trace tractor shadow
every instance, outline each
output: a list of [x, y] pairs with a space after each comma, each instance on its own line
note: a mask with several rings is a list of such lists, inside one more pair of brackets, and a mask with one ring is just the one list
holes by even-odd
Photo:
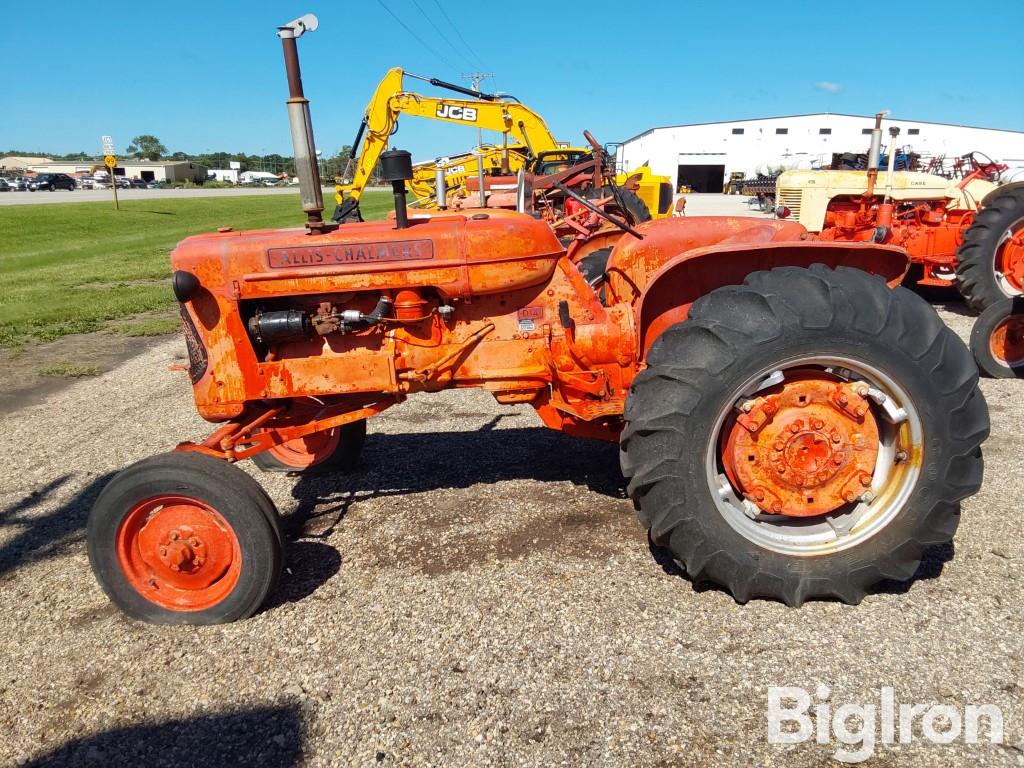
[[68, 547], [84, 540], [84, 528], [90, 510], [98, 495], [115, 473], [110, 472], [96, 477], [69, 499], [43, 514], [32, 514], [37, 507], [47, 504], [66, 485], [74, 481], [74, 475], [65, 474], [32, 491], [19, 501], [0, 511], [0, 527], [10, 527], [19, 531], [0, 546], [0, 576], [29, 563], [54, 557], [65, 553]]
[[230, 765], [295, 766], [301, 764], [304, 735], [304, 722], [297, 706], [288, 705], [260, 707], [241, 711], [205, 714], [161, 723], [129, 726], [105, 731], [64, 744], [47, 753], [31, 758], [23, 764], [33, 767], [118, 765], [131, 766], [188, 766], [217, 768]]
[[305, 531], [314, 520], [319, 531], [314, 538], [327, 539], [342, 521], [354, 502], [368, 499], [421, 493], [444, 489], [461, 489], [515, 480], [568, 481], [604, 496], [620, 499], [626, 498], [624, 479], [619, 468], [617, 445], [570, 437], [543, 427], [495, 429], [500, 416], [475, 431], [391, 434], [369, 434], [357, 469], [349, 474], [328, 476], [299, 475], [291, 493], [298, 503], [295, 512], [282, 521], [287, 538], [310, 537]]

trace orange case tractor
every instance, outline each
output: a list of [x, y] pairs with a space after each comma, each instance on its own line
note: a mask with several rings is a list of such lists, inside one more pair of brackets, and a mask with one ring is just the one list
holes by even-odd
[[673, 219], [643, 223], [632, 234], [599, 230], [564, 247], [547, 224], [521, 212], [487, 209], [408, 215], [403, 182], [413, 173], [408, 153], [392, 150], [381, 157], [383, 176], [393, 184], [397, 210], [389, 221], [326, 225], [308, 111], [300, 80], [296, 39], [317, 25], [309, 15], [280, 28], [291, 92], [288, 103], [307, 225], [304, 229], [222, 232], [188, 238], [173, 251], [173, 287], [181, 306], [196, 405], [203, 418], [221, 425], [207, 439], [133, 464], [113, 479], [95, 502], [88, 525], [88, 550], [96, 576], [111, 599], [131, 616], [160, 623], [214, 623], [244, 618], [257, 611], [280, 573], [283, 545], [275, 507], [253, 479], [231, 463], [250, 458], [264, 469], [297, 472], [353, 470], [369, 418], [415, 394], [460, 388], [485, 388], [502, 404], [530, 404], [546, 426], [574, 435], [618, 443], [629, 494], [655, 545], [666, 547], [694, 581], [719, 583], [740, 602], [760, 596], [798, 605], [808, 598], [831, 597], [855, 603], [882, 579], [912, 579], [925, 547], [950, 540], [957, 526], [959, 501], [979, 488], [988, 417], [969, 352], [923, 300], [897, 287], [908, 266], [903, 250], [873, 243], [814, 243], [798, 223], [726, 217]]
[[787, 171], [780, 175], [776, 184], [776, 197], [780, 213], [797, 221], [823, 240], [872, 242], [896, 245], [905, 249], [911, 261], [919, 271], [915, 276], [919, 285], [934, 287], [955, 287], [957, 252], [984, 199], [995, 187], [992, 181], [1007, 166], [989, 162], [979, 162], [972, 154], [959, 162], [963, 177], [953, 181], [930, 173], [907, 171], [894, 172], [895, 142], [900, 129], [891, 127], [889, 162], [883, 189], [878, 177], [882, 114], [877, 114], [873, 131], [867, 171], [834, 170], [824, 171]]

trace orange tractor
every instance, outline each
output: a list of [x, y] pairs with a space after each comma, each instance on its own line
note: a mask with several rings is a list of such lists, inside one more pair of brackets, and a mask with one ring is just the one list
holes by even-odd
[[288, 103], [306, 221], [305, 230], [226, 231], [187, 238], [172, 253], [173, 291], [180, 302], [196, 406], [203, 417], [220, 425], [206, 440], [140, 461], [119, 473], [99, 495], [88, 521], [88, 550], [94, 571], [108, 596], [131, 617], [166, 623], [216, 623], [247, 617], [259, 609], [281, 570], [283, 545], [274, 505], [253, 479], [231, 463], [252, 458], [261, 468], [299, 472], [353, 469], [365, 434], [367, 419], [417, 393], [481, 387], [503, 404], [529, 404], [552, 430], [618, 443], [629, 493], [654, 544], [668, 548], [694, 580], [719, 583], [740, 602], [763, 596], [795, 605], [824, 596], [856, 603], [882, 579], [911, 579], [927, 546], [951, 540], [959, 519], [959, 501], [979, 489], [988, 416], [969, 352], [922, 299], [896, 286], [908, 268], [903, 250], [878, 243], [814, 243], [798, 223], [729, 217], [670, 219], [631, 225], [596, 209], [608, 226], [563, 246], [547, 224], [521, 212], [487, 209], [409, 214], [403, 185], [412, 173], [408, 152], [384, 153], [380, 167], [396, 192], [394, 217], [380, 222], [325, 224], [308, 109], [300, 79], [296, 39], [317, 25], [309, 15], [280, 28], [291, 94]]
[[883, 187], [879, 174], [882, 113], [876, 116], [868, 158], [868, 170], [786, 171], [778, 177], [775, 194], [780, 204], [776, 210], [781, 218], [793, 217], [822, 240], [872, 242], [899, 246], [905, 249], [914, 267], [916, 283], [922, 286], [952, 288], [957, 278], [957, 250], [965, 240], [965, 234], [983, 206], [983, 199], [995, 189], [993, 181], [1008, 167], [971, 153], [957, 160], [953, 169], [958, 178], [948, 179], [934, 174], [912, 171], [895, 171], [897, 127], [889, 128], [891, 138]]

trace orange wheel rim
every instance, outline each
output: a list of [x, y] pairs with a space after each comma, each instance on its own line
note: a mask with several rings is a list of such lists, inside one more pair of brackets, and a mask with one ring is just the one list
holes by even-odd
[[241, 571], [242, 559], [239, 542], [233, 529], [216, 510], [193, 498], [176, 495], [163, 495], [138, 503], [123, 519], [117, 533], [115, 545], [118, 562], [128, 583], [147, 600], [166, 609], [176, 611], [200, 611], [221, 603], [235, 588]]
[[1020, 293], [1024, 293], [1024, 225], [1020, 225], [1013, 233], [999, 245], [996, 260], [996, 269], [1013, 289]]
[[990, 352], [996, 360], [1011, 368], [1021, 366], [1024, 362], [1024, 317], [1011, 316], [1000, 322], [993, 330], [989, 339]]
[[879, 428], [867, 397], [867, 385], [840, 382], [819, 372], [790, 372], [787, 382], [751, 403], [751, 408], [736, 419], [726, 433], [721, 457], [723, 467], [730, 482], [764, 513], [794, 517], [807, 517], [829, 513], [860, 498], [870, 488], [878, 454]]
[[323, 432], [319, 432], [289, 441], [268, 449], [268, 453], [287, 466], [299, 469], [311, 467], [321, 463], [329, 458], [335, 451], [340, 443], [341, 435], [341, 429], [332, 429]]

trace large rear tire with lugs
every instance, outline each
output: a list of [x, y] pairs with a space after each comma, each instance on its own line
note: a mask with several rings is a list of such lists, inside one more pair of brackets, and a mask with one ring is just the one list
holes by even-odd
[[978, 491], [982, 478], [981, 444], [989, 430], [988, 411], [977, 384], [977, 370], [966, 347], [921, 298], [857, 269], [783, 268], [751, 274], [742, 285], [719, 288], [695, 302], [686, 321], [668, 328], [649, 348], [646, 368], [634, 379], [627, 402], [619, 455], [630, 494], [654, 544], [668, 548], [694, 581], [720, 584], [740, 603], [756, 597], [778, 599], [794, 607], [811, 598], [834, 598], [857, 604], [879, 581], [911, 579], [926, 547], [950, 541], [959, 523], [959, 501]]
[[283, 545], [275, 506], [258, 484], [239, 468], [200, 453], [176, 452], [151, 457], [122, 470], [102, 491], [91, 510], [87, 527], [87, 548], [94, 574], [111, 601], [129, 616], [152, 623], [173, 624], [217, 624], [247, 618], [257, 611], [280, 577]]
[[1024, 294], [1024, 185], [994, 190], [985, 199], [984, 204], [965, 234], [957, 253], [956, 275], [958, 288], [969, 307], [979, 312], [1004, 299]]

